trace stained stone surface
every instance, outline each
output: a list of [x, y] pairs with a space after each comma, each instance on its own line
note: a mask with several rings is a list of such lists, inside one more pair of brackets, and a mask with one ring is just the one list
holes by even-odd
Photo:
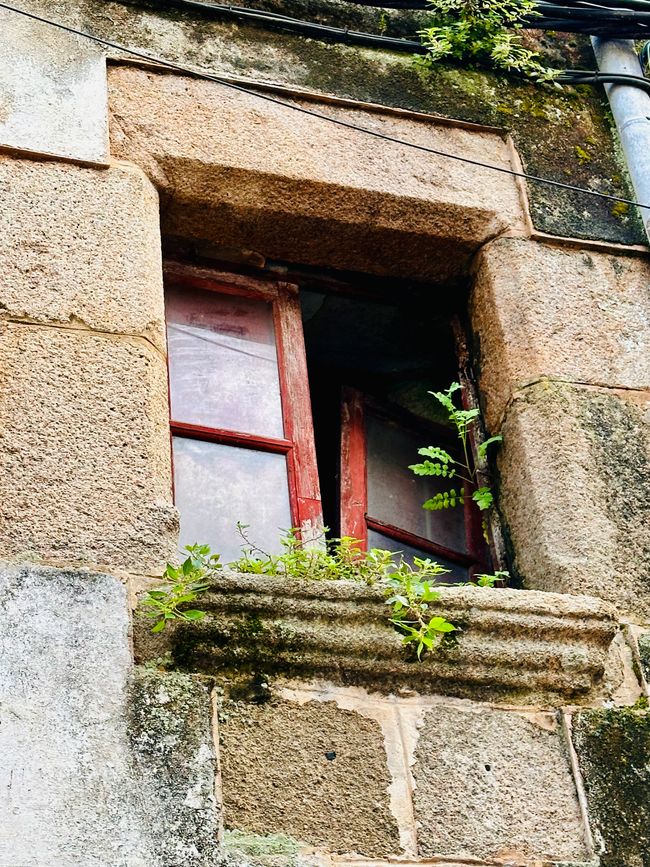
[[605, 710], [589, 710], [579, 712], [573, 721], [573, 736], [586, 791], [592, 829], [597, 845], [602, 848], [601, 867], [650, 867], [650, 712], [624, 708], [613, 708]]
[[0, 556], [9, 561], [43, 559], [51, 563], [72, 563], [151, 574], [161, 571], [177, 549], [177, 512], [172, 503], [166, 366], [164, 357], [146, 340], [102, 334], [80, 329], [61, 329], [11, 322], [0, 326]]
[[636, 620], [650, 616], [650, 503], [647, 493], [650, 482], [650, 392], [598, 388], [544, 380], [520, 392], [508, 411], [502, 430], [504, 439], [498, 462], [500, 474], [500, 504], [514, 550], [514, 564], [526, 588], [571, 594], [584, 593], [606, 599]]
[[391, 781], [387, 766], [383, 735], [378, 723], [355, 712], [341, 709], [333, 703], [310, 702], [301, 704], [276, 698], [264, 703], [232, 699], [222, 702], [219, 718], [225, 827], [259, 834], [284, 833], [307, 844], [328, 848], [333, 853], [355, 853], [370, 857], [382, 857], [399, 851], [399, 837], [396, 822], [389, 810], [388, 787]]
[[480, 384], [487, 426], [493, 432], [497, 431], [509, 402], [517, 390], [544, 377], [613, 388], [650, 389], [650, 264], [646, 255], [628, 256], [559, 247], [521, 239], [499, 239], [487, 245], [480, 253], [470, 305], [474, 335], [480, 369]]
[[126, 592], [118, 580], [107, 574], [27, 566], [0, 569], [0, 790], [0, 867], [210, 867], [216, 856], [216, 814], [213, 789], [215, 772], [208, 691], [187, 676], [133, 673], [129, 646]]
[[[0, 146], [96, 164], [108, 164], [108, 126], [105, 59], [102, 50], [89, 41], [39, 22], [25, 18], [9, 10], [0, 9]], [[49, 5], [45, 12], [51, 12], [53, 3]]]
[[61, 324], [113, 333], [143, 336], [164, 352], [165, 335], [158, 197], [152, 185], [139, 169], [122, 163], [100, 170], [52, 161], [42, 162], [0, 155], [0, 316], [46, 324]]
[[139, 661], [154, 659], [168, 651], [173, 664], [186, 671], [213, 674], [217, 672], [282, 674], [304, 679], [321, 678], [382, 693], [396, 692], [407, 687], [422, 692], [461, 696], [481, 700], [507, 699], [509, 703], [540, 703], [544, 706], [591, 701], [617, 687], [622, 672], [615, 665], [608, 684], [604, 677], [613, 649], [612, 643], [618, 627], [613, 606], [591, 597], [517, 590], [470, 587], [444, 587], [434, 608], [463, 630], [417, 664], [405, 649], [398, 634], [389, 622], [383, 589], [346, 581], [315, 581], [232, 573], [223, 570], [201, 601], [207, 616], [199, 621], [173, 623], [162, 635], [151, 635], [148, 622], [137, 616], [134, 622], [135, 653]]
[[439, 706], [428, 711], [424, 719], [415, 753], [414, 777], [416, 785], [414, 797], [420, 855], [424, 857], [441, 856], [490, 860], [509, 856], [514, 864], [526, 859], [581, 862], [589, 860], [575, 787], [565, 749], [553, 714], [541, 713], [526, 715], [475, 707], [471, 709]]

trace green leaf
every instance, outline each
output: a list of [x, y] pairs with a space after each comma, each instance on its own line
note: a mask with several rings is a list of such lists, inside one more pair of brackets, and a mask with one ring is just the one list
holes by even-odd
[[473, 501], [477, 504], [478, 508], [483, 511], [489, 509], [493, 503], [493, 496], [490, 488], [486, 486], [477, 489], [473, 492], [472, 497]]
[[442, 616], [432, 617], [428, 624], [428, 629], [437, 632], [442, 632], [444, 633], [458, 630], [457, 627], [452, 624], [443, 617]]
[[443, 449], [435, 446], [430, 446], [426, 447], [418, 448], [418, 454], [428, 457], [446, 464], [449, 463], [455, 463], [455, 461], [449, 453]]
[[480, 444], [478, 448], [478, 453], [481, 459], [485, 459], [488, 447], [493, 443], [502, 442], [503, 438], [502, 435], [497, 435], [489, 438]]
[[165, 627], [166, 623], [164, 619], [162, 619], [159, 621], [152, 627], [151, 632], [154, 633], [159, 633], [163, 631]]
[[206, 616], [206, 612], [201, 610], [194, 610], [190, 609], [182, 612], [184, 619], [191, 620], [197, 620], [201, 619]]

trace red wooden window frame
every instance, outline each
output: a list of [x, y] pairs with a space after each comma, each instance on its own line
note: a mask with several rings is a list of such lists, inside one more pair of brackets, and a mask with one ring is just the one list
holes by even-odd
[[249, 298], [262, 301], [272, 306], [276, 345], [284, 435], [281, 439], [232, 430], [201, 426], [170, 419], [171, 436], [178, 436], [286, 455], [290, 507], [293, 526], [300, 528], [304, 540], [322, 535], [323, 519], [316, 459], [306, 358], [298, 287], [292, 284], [255, 278], [167, 261], [164, 268], [165, 283], [189, 293], [198, 290]]
[[[405, 544], [468, 569], [471, 574], [487, 570], [486, 560], [487, 548], [483, 537], [480, 517], [469, 496], [464, 500], [464, 518], [467, 552], [457, 551], [376, 518], [368, 513], [366, 414], [373, 403], [356, 389], [347, 387], [343, 389], [342, 402], [340, 511], [341, 519], [341, 534], [357, 538], [363, 551], [368, 549], [368, 530], [372, 529]], [[380, 414], [391, 415], [379, 409]]]

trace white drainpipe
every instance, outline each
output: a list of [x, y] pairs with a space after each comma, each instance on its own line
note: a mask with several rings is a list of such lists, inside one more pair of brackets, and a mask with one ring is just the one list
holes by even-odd
[[[607, 84], [605, 86], [634, 188], [637, 201], [650, 204], [650, 95], [640, 88], [623, 84]], [[632, 40], [612, 40], [592, 36], [592, 43], [600, 71], [604, 73], [642, 76], [643, 74]], [[641, 208], [640, 211], [648, 239], [650, 240], [650, 208]]]

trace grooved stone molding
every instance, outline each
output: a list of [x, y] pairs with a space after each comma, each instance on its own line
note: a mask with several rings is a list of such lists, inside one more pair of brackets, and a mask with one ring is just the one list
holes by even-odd
[[[617, 625], [613, 607], [594, 598], [537, 592], [480, 588], [443, 588], [435, 609], [463, 628], [452, 640], [417, 665], [405, 657], [399, 636], [388, 622], [382, 590], [344, 581], [302, 581], [273, 577], [223, 573], [201, 602], [209, 616], [193, 623], [179, 623], [165, 631], [165, 645], [148, 631], [149, 625], [136, 618], [136, 651], [140, 658], [157, 657], [166, 645], [176, 663], [189, 671], [248, 670], [308, 678], [322, 676], [340, 683], [357, 684], [386, 693], [406, 685], [422, 691], [476, 698], [521, 698], [527, 701], [584, 700], [605, 694], [604, 674]], [[620, 669], [612, 677], [620, 681]]]
[[[108, 165], [108, 124], [105, 59], [103, 51], [90, 41], [0, 8], [0, 146], [39, 155], [45, 155], [98, 165]], [[51, 12], [56, 4], [49, 3], [45, 12]], [[26, 5], [16, 1], [17, 8]]]
[[214, 798], [215, 764], [208, 688], [188, 676], [133, 671], [128, 636], [129, 625], [126, 592], [116, 577], [87, 571], [26, 566], [0, 569], [0, 859], [0, 867], [177, 867], [213, 867], [216, 856], [217, 813]]

